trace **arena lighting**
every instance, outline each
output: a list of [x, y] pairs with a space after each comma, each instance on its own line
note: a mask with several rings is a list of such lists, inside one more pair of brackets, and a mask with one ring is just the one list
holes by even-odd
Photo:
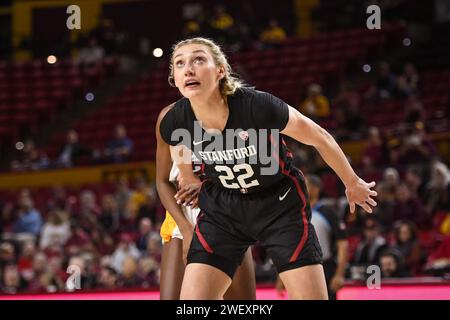
[[371, 71], [371, 66], [368, 64], [364, 64], [362, 70], [363, 68], [363, 71], [367, 73]]
[[411, 40], [408, 38], [404, 38], [402, 42], [404, 46], [410, 46], [411, 44]]
[[47, 61], [49, 64], [53, 64], [57, 62], [57, 60], [56, 56], [52, 55], [50, 55], [47, 57]]
[[157, 58], [160, 58], [163, 54], [163, 50], [160, 48], [155, 48], [153, 51], [153, 56]]
[[18, 141], [15, 146], [17, 150], [22, 150], [24, 147], [24, 143], [20, 141]]
[[89, 92], [85, 95], [85, 99], [90, 102], [94, 100], [95, 99], [95, 95], [91, 92]]

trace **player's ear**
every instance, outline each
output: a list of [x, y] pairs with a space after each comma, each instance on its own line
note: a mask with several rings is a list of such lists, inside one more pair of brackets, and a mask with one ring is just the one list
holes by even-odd
[[219, 66], [218, 69], [218, 79], [220, 80], [224, 78], [225, 76], [225, 68], [222, 64], [222, 66]]

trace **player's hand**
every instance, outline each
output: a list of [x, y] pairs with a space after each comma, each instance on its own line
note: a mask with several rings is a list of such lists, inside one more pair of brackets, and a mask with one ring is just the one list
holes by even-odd
[[198, 204], [198, 196], [202, 183], [198, 177], [194, 176], [184, 180], [182, 176], [178, 178], [179, 188], [178, 192], [175, 194], [175, 198], [178, 204], [183, 205], [189, 206], [193, 208], [196, 208]]
[[371, 197], [377, 196], [377, 192], [371, 189], [377, 184], [375, 182], [367, 183], [359, 177], [358, 179], [351, 183], [350, 185], [346, 186], [346, 191], [345, 191], [350, 207], [351, 214], [355, 212], [356, 204], [362, 207], [367, 213], [372, 213], [372, 207], [374, 207], [378, 204]]
[[183, 238], [182, 245], [183, 252], [182, 253], [183, 261], [186, 266], [187, 262], [187, 257], [190, 246], [192, 240], [193, 234], [193, 228], [189, 228], [191, 229], [184, 230], [182, 233]]
[[345, 278], [339, 275], [335, 275], [331, 280], [330, 283], [330, 287], [332, 291], [336, 292], [341, 289], [344, 285], [345, 280], [343, 279]]

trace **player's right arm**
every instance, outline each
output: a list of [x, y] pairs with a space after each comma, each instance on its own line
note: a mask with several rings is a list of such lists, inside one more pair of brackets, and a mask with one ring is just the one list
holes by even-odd
[[157, 143], [156, 158], [156, 187], [161, 201], [166, 210], [170, 212], [181, 232], [183, 237], [191, 235], [193, 231], [193, 227], [187, 219], [182, 211], [181, 206], [177, 204], [175, 199], [176, 189], [173, 183], [169, 180], [172, 164], [172, 160], [170, 150], [170, 146], [163, 139], [160, 132], [160, 125], [161, 121], [169, 110], [174, 106], [171, 105], [164, 108], [160, 113], [158, 117], [155, 130]]

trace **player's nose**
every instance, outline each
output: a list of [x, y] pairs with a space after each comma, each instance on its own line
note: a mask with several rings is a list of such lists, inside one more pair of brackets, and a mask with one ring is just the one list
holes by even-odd
[[184, 72], [185, 70], [185, 76], [191, 76], [195, 75], [195, 72], [194, 67], [192, 63], [188, 63], [188, 65], [187, 63]]

